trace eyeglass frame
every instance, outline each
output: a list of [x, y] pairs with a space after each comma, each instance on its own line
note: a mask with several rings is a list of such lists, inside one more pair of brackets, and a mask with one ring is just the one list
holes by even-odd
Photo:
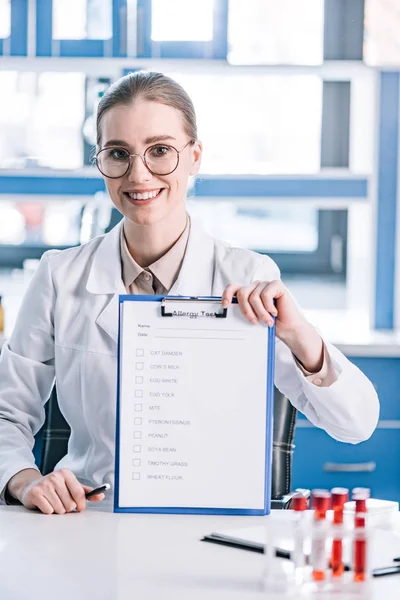
[[[108, 179], [118, 179], [124, 177], [132, 168], [133, 162], [131, 157], [137, 156], [141, 158], [144, 165], [151, 174], [157, 176], [165, 176], [170, 174], [174, 172], [177, 168], [179, 164], [180, 158], [180, 153], [190, 144], [194, 144], [196, 140], [190, 139], [181, 150], [176, 149], [175, 147], [170, 144], [164, 144], [161, 142], [155, 144], [149, 145], [143, 153], [136, 153], [128, 154], [128, 165], [126, 170], [123, 174], [119, 176], [115, 176], [111, 177], [104, 174], [99, 167], [98, 161], [98, 157], [100, 153], [106, 150], [118, 148], [125, 150], [128, 152], [127, 149], [122, 146], [107, 146], [98, 151], [94, 158], [97, 167], [99, 171], [102, 175]], [[177, 162], [175, 167], [170, 172], [161, 174], [162, 173], [156, 173], [150, 169], [146, 161], [145, 154], [152, 148], [156, 147], [159, 146], [166, 146], [173, 149], [177, 154]]]

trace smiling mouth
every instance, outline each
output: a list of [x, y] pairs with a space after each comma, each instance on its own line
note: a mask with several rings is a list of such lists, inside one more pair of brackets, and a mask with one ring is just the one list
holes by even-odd
[[147, 192], [138, 193], [124, 192], [124, 196], [125, 194], [130, 200], [139, 201], [151, 200], [156, 198], [160, 195], [164, 188], [160, 188], [160, 189]]

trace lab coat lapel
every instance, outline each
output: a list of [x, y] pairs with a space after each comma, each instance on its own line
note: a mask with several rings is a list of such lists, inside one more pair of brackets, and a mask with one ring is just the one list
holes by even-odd
[[207, 296], [212, 295], [213, 284], [214, 280], [215, 260], [214, 255], [215, 251], [213, 238], [207, 233], [200, 222], [191, 218], [190, 232], [185, 255], [179, 276], [177, 280], [171, 289], [168, 295], [201, 296]]
[[126, 294], [121, 275], [120, 237], [122, 221], [104, 236], [97, 249], [94, 256], [91, 269], [86, 286], [87, 291], [94, 294], [108, 295], [108, 299], [104, 306], [95, 319], [97, 325], [101, 328], [117, 343], [118, 339], [118, 318], [119, 294]]
[[[118, 324], [119, 294], [126, 294], [121, 275], [120, 236], [122, 221], [109, 233], [104, 236], [95, 253], [86, 288], [90, 293], [109, 295], [109, 299], [96, 318], [96, 324], [100, 327], [117, 343], [118, 339]], [[197, 220], [191, 219], [190, 233], [185, 255], [179, 276], [168, 295], [207, 296], [212, 295], [213, 289], [215, 261], [214, 256], [214, 240]]]

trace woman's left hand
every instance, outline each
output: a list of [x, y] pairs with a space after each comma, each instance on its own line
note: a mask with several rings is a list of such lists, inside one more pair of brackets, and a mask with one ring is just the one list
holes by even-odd
[[227, 307], [231, 304], [233, 296], [236, 296], [240, 307], [243, 314], [248, 321], [252, 323], [265, 322], [268, 326], [272, 326], [274, 321], [272, 317], [276, 317], [276, 333], [279, 338], [287, 334], [291, 335], [304, 324], [305, 319], [298, 309], [294, 301], [289, 292], [281, 280], [275, 280], [270, 282], [262, 281], [256, 281], [249, 285], [245, 286], [232, 284], [227, 286], [222, 297], [222, 303], [223, 307]]
[[313, 326], [305, 319], [288, 290], [280, 279], [269, 282], [265, 281], [256, 281], [247, 286], [231, 284], [227, 286], [222, 297], [222, 304], [225, 309], [230, 305], [234, 296], [236, 296], [240, 307], [243, 314], [248, 321], [255, 324], [261, 321], [269, 326], [273, 326], [273, 317], [276, 317], [276, 334], [291, 350], [307, 370], [316, 371], [321, 368], [323, 360], [323, 341]]

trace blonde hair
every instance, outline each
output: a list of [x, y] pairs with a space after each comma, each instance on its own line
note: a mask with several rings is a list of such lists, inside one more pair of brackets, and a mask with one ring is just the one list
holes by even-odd
[[192, 100], [182, 86], [168, 76], [158, 72], [138, 71], [129, 74], [119, 79], [107, 89], [99, 103], [97, 113], [97, 144], [100, 148], [101, 138], [101, 121], [104, 113], [113, 107], [119, 105], [129, 105], [139, 98], [163, 104], [174, 108], [180, 111], [183, 117], [185, 131], [189, 137], [193, 141], [197, 139], [197, 128], [195, 111]]

